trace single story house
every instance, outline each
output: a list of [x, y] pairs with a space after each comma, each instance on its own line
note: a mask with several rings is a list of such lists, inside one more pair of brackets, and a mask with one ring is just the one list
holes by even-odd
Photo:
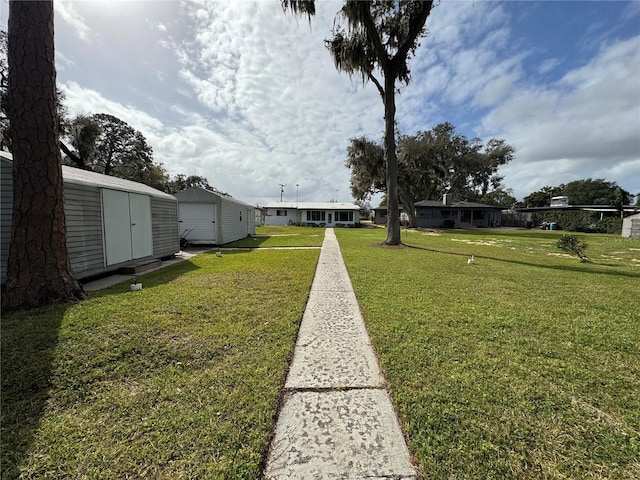
[[[111, 271], [149, 259], [158, 259], [171, 256], [180, 251], [178, 228], [178, 203], [175, 197], [143, 184], [67, 166], [62, 166], [68, 251], [71, 267], [78, 279], [84, 278]], [[12, 169], [13, 162], [11, 154], [0, 151], [0, 178], [1, 198], [0, 221], [0, 280], [5, 283], [12, 221], [13, 188]]]
[[241, 239], [251, 235], [255, 235], [256, 207], [238, 200], [232, 197], [198, 187], [191, 187], [176, 193], [175, 196], [178, 200], [178, 215], [180, 235], [188, 244], [197, 245], [221, 245]]
[[485, 227], [496, 227], [501, 225], [501, 213], [502, 207], [483, 204], [465, 201], [453, 202], [450, 194], [445, 194], [442, 201], [424, 200], [414, 204], [416, 212], [417, 227], [433, 228], [448, 227], [464, 228]]
[[640, 213], [636, 213], [627, 217], [623, 219], [622, 230], [622, 236], [626, 238], [640, 238]]
[[266, 212], [265, 217], [265, 225], [295, 225], [329, 227], [353, 227], [359, 225], [359, 214], [360, 208], [357, 204], [348, 203], [328, 202], [324, 203], [320, 202], [269, 202], [264, 207]]

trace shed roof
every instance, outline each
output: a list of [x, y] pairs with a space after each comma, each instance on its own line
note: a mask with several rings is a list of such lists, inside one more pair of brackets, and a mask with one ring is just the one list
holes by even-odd
[[[65, 183], [69, 183], [125, 191], [149, 195], [157, 197], [162, 197], [175, 200], [174, 196], [161, 191], [141, 183], [123, 179], [90, 171], [63, 165], [62, 167], [63, 179]], [[7, 152], [0, 152], [0, 157], [9, 162], [13, 161], [12, 155]]]
[[203, 201], [208, 198], [216, 200], [222, 198], [244, 206], [248, 208], [256, 208], [255, 206], [245, 202], [243, 202], [233, 197], [217, 192], [205, 189], [201, 187], [190, 187], [180, 191], [175, 194], [179, 201], [187, 201], [196, 202]]
[[263, 208], [280, 209], [317, 210], [361, 210], [358, 205], [351, 203], [327, 202], [269, 202]]

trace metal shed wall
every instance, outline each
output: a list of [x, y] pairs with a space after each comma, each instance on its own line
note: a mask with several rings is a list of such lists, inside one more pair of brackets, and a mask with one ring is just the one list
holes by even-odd
[[72, 269], [78, 278], [99, 273], [105, 265], [103, 242], [102, 215], [102, 207], [100, 190], [95, 187], [70, 183], [66, 183], [64, 187], [65, 211], [65, 217], [67, 232], [67, 246]]
[[250, 227], [251, 221], [255, 226], [255, 213], [251, 207], [244, 203], [228, 197], [220, 196], [221, 207], [219, 211], [220, 220], [219, 225], [220, 230], [219, 235], [222, 244], [232, 242], [246, 237], [251, 234], [255, 234], [255, 227], [251, 232]]
[[[65, 166], [63, 168], [65, 211], [67, 234], [67, 245], [72, 270], [79, 279], [106, 272], [116, 270], [122, 266], [140, 261], [140, 258], [114, 265], [106, 266], [103, 224], [103, 216], [101, 192], [103, 188], [137, 192], [142, 195], [148, 195], [151, 201], [153, 255], [147, 258], [162, 258], [176, 253], [180, 251], [178, 230], [177, 201], [174, 197], [141, 184]], [[0, 152], [0, 201], [0, 273], [1, 283], [5, 283], [12, 221], [13, 187], [11, 155], [5, 152]]]
[[8, 250], [11, 236], [12, 214], [13, 191], [12, 178], [12, 162], [0, 156], [0, 283], [4, 284], [6, 277], [6, 269], [8, 258]]
[[155, 197], [151, 197], [152, 230], [153, 240], [153, 256], [161, 258], [175, 253], [180, 250], [180, 243], [178, 227], [178, 201]]

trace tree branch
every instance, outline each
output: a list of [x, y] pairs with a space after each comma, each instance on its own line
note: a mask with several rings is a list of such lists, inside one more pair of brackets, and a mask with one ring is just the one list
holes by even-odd
[[59, 145], [60, 143], [60, 148], [64, 154], [68, 156], [79, 168], [85, 169], [86, 167], [83, 162], [81, 158], [74, 153], [60, 140]]
[[377, 79], [374, 77], [372, 73], [368, 72], [368, 78], [374, 83], [378, 90], [384, 101], [385, 95], [384, 89]]
[[421, 10], [416, 20], [409, 25], [409, 32], [406, 39], [400, 46], [397, 52], [391, 60], [393, 62], [404, 61], [409, 51], [412, 47], [418, 35], [424, 26], [433, 6], [433, 0], [421, 2]]
[[372, 2], [362, 2], [357, 0], [354, 2], [348, 2], [347, 5], [351, 8], [359, 8], [358, 20], [361, 21], [369, 38], [373, 45], [377, 57], [384, 72], [390, 60], [381, 39], [372, 17], [370, 7]]

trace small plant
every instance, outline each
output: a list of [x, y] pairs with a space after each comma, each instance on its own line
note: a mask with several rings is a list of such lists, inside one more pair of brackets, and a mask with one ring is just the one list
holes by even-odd
[[557, 247], [565, 252], [577, 257], [583, 262], [590, 262], [589, 258], [586, 256], [585, 251], [587, 247], [586, 243], [580, 240], [574, 235], [564, 234], [558, 241], [556, 245]]

